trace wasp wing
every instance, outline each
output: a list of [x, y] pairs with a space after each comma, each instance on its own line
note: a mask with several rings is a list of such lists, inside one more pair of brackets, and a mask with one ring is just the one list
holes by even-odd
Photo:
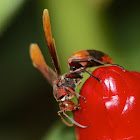
[[57, 54], [56, 50], [55, 43], [54, 39], [52, 38], [51, 27], [50, 22], [49, 13], [47, 9], [46, 8], [43, 12], [43, 24], [45, 35], [46, 40], [49, 50], [52, 60], [53, 64], [55, 68], [55, 70], [57, 74], [57, 76], [60, 76], [61, 73], [59, 60]]
[[47, 65], [41, 52], [37, 44], [31, 44], [30, 47], [30, 56], [32, 60], [33, 64], [43, 75], [48, 81], [49, 82], [52, 87], [55, 79], [56, 81], [56, 77], [57, 77], [55, 72]]

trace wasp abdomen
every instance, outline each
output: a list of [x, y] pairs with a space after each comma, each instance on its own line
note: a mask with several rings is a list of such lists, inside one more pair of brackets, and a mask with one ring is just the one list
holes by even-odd
[[106, 54], [100, 51], [92, 50], [83, 50], [76, 52], [70, 57], [69, 56], [68, 62], [70, 70], [74, 70], [79, 68], [82, 67], [86, 67], [84, 68], [90, 67], [102, 65], [107, 64], [112, 64], [113, 62], [113, 60]]

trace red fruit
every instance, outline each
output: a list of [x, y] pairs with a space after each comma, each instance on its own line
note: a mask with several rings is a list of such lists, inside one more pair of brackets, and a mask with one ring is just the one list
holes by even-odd
[[101, 80], [101, 82], [97, 81], [95, 78], [91, 77], [85, 82], [81, 90], [80, 94], [86, 99], [86, 103], [81, 99], [79, 99], [79, 102], [81, 109], [74, 112], [75, 120], [79, 123], [83, 125], [91, 125], [87, 128], [82, 128], [75, 126], [76, 134], [78, 140], [140, 140], [140, 73], [136, 72], [130, 71], [125, 70], [117, 66], [110, 66], [106, 67], [101, 67], [95, 70], [92, 74]]

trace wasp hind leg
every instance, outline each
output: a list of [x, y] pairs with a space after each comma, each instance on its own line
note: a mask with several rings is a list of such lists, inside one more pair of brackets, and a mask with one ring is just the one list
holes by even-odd
[[85, 103], [87, 102], [83, 96], [77, 93], [75, 93], [75, 94], [78, 99], [81, 98], [82, 98]]
[[[75, 124], [77, 126], [82, 128], [86, 128], [90, 126], [89, 125], [87, 126], [82, 125], [77, 122], [66, 114], [66, 111], [62, 110], [61, 110], [57, 112], [59, 113], [58, 114], [61, 118], [64, 123], [70, 127], [71, 127]], [[73, 124], [68, 123], [62, 116], [61, 114], [62, 112], [64, 116], [69, 119], [72, 123]]]
[[62, 117], [61, 113], [64, 111], [61, 110], [57, 112], [59, 113], [58, 114], [63, 122], [64, 123], [68, 126], [71, 127], [74, 125], [69, 123]]

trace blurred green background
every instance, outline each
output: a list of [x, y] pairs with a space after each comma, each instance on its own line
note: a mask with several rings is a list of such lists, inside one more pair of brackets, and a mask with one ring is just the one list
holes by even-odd
[[70, 55], [76, 51], [86, 49], [94, 49], [102, 51], [111, 56], [116, 63], [121, 65], [127, 69], [130, 70], [140, 71], [140, 3], [138, 0], [134, 1], [128, 0], [71, 0], [69, 1], [63, 0], [0, 0], [0, 140], [60, 140], [64, 139], [71, 140], [75, 140], [75, 136], [73, 128], [66, 127], [57, 115], [57, 111], [59, 110], [58, 105], [53, 96], [51, 87], [42, 76], [39, 71], [34, 68], [29, 57], [29, 47], [30, 43], [38, 43], [49, 66], [53, 67], [45, 40], [42, 24], [42, 15], [43, 9], [47, 8], [49, 10], [53, 37], [55, 38], [57, 51], [59, 56], [62, 70], [63, 73], [68, 71], [67, 64], [67, 60]]

